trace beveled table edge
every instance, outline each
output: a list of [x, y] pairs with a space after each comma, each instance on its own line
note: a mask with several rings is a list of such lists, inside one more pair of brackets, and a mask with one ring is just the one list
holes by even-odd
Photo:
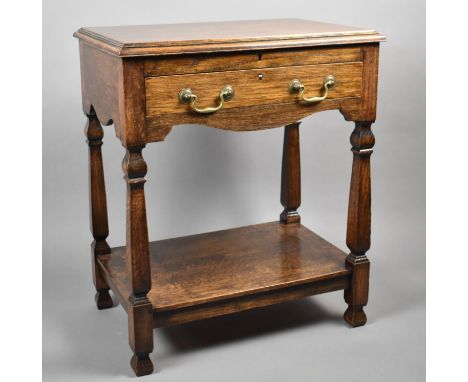
[[200, 40], [160, 41], [141, 43], [124, 43], [95, 32], [84, 27], [76, 31], [73, 36], [88, 44], [113, 55], [121, 57], [158, 56], [181, 54], [209, 53], [218, 52], [235, 52], [253, 50], [281, 49], [330, 45], [343, 45], [369, 43], [376, 43], [385, 41], [385, 36], [374, 30], [364, 30], [333, 33], [320, 33], [312, 35], [306, 35], [259, 37]]

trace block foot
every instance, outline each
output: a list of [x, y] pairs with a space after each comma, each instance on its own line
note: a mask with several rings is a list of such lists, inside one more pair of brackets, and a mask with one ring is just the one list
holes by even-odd
[[367, 320], [366, 314], [364, 312], [363, 307], [358, 307], [348, 306], [347, 310], [345, 312], [343, 317], [346, 322], [352, 327], [357, 327], [362, 326], [366, 324]]
[[153, 364], [151, 360], [148, 355], [142, 356], [133, 355], [130, 363], [133, 370], [138, 377], [151, 374], [152, 373], [154, 369]]
[[102, 291], [97, 291], [95, 297], [95, 301], [98, 309], [101, 310], [110, 308], [114, 306], [113, 301], [109, 293], [109, 290], [100, 290]]

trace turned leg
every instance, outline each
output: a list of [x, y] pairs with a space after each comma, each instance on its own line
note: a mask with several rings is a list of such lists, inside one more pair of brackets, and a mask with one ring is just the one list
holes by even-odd
[[285, 224], [296, 223], [300, 223], [300, 216], [297, 210], [301, 203], [301, 186], [300, 165], [299, 122], [298, 122], [285, 126], [284, 134], [281, 181], [281, 203], [284, 209], [280, 216], [280, 221]]
[[346, 243], [351, 252], [346, 259], [346, 264], [353, 272], [349, 289], [345, 290], [344, 297], [348, 307], [344, 315], [345, 321], [353, 327], [365, 325], [367, 319], [363, 309], [368, 300], [370, 262], [366, 256], [366, 252], [370, 247], [371, 223], [371, 191], [370, 158], [375, 141], [371, 128], [372, 122], [364, 122], [356, 122], [350, 140], [352, 146], [353, 160], [351, 181], [348, 212], [347, 233]]
[[108, 222], [105, 186], [103, 166], [101, 150], [103, 134], [103, 129], [95, 115], [89, 115], [85, 129], [85, 133], [89, 149], [89, 178], [90, 200], [90, 218], [91, 230], [94, 240], [91, 246], [92, 257], [93, 279], [96, 289], [96, 294], [95, 299], [98, 309], [105, 309], [113, 306], [113, 302], [109, 293], [109, 287], [103, 276], [101, 269], [97, 263], [98, 256], [110, 253], [110, 248], [106, 240], [108, 233]]
[[144, 189], [145, 178], [147, 167], [142, 155], [142, 147], [127, 148], [122, 165], [127, 186], [126, 208], [127, 212], [126, 227], [126, 249], [127, 267], [131, 282], [132, 293], [130, 297], [130, 306], [128, 314], [129, 342], [134, 354], [131, 360], [131, 365], [136, 375], [140, 376], [151, 374], [153, 370], [153, 365], [148, 355], [153, 351], [153, 312], [152, 305], [147, 296], [151, 288], [151, 273], [149, 257], [149, 247]]

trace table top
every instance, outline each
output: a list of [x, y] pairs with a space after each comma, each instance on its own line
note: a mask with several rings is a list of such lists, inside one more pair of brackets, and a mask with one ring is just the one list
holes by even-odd
[[74, 36], [89, 44], [118, 56], [135, 56], [201, 53], [220, 51], [237, 51], [257, 49], [272, 49], [328, 45], [379, 42], [386, 38], [374, 30], [370, 29], [331, 24], [300, 19], [275, 19], [271, 20], [260, 20], [175, 24], [97, 27], [88, 27], [79, 29]]

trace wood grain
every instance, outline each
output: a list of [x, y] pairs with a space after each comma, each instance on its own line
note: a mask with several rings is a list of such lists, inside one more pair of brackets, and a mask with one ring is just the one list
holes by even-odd
[[[283, 103], [299, 103], [297, 94], [290, 94], [288, 87], [289, 81], [296, 78], [300, 79], [305, 87], [307, 97], [318, 96], [322, 94], [324, 78], [331, 73], [336, 77], [336, 87], [330, 91], [328, 99], [336, 99], [350, 97], [360, 97], [362, 84], [362, 63], [349, 63], [345, 64], [330, 64], [297, 66], [248, 70], [154, 77], [146, 78], [146, 112], [148, 116], [160, 116], [166, 114], [191, 114], [193, 123], [197, 123], [198, 114], [190, 110], [189, 106], [181, 103], [178, 98], [179, 91], [184, 88], [190, 88], [198, 98], [197, 106], [201, 108], [219, 104], [219, 92], [222, 87], [229, 84], [234, 87], [235, 95], [231, 101], [225, 103], [224, 110], [262, 105], [271, 105]], [[239, 115], [239, 109], [232, 112]], [[212, 118], [215, 119], [217, 114], [215, 113]]]
[[[86, 131], [90, 152], [90, 193], [92, 232], [95, 239], [93, 246], [93, 270], [99, 308], [113, 306], [108, 292], [110, 287], [127, 312], [129, 341], [132, 351], [131, 366], [137, 376], [150, 374], [154, 367], [148, 355], [153, 351], [153, 327], [172, 325], [278, 303], [311, 295], [342, 289], [348, 307], [343, 318], [352, 326], [364, 325], [367, 319], [363, 309], [368, 300], [370, 262], [365, 254], [370, 247], [370, 155], [375, 142], [370, 127], [376, 116], [379, 43], [385, 37], [372, 30], [293, 19], [236, 22], [122, 27], [83, 28], [74, 34], [79, 38], [82, 82], [83, 110], [88, 118]], [[144, 188], [147, 167], [141, 152], [148, 142], [163, 141], [175, 125], [196, 124], [234, 131], [250, 131], [286, 125], [283, 149], [281, 200], [284, 210], [280, 217], [281, 221], [149, 243]], [[313, 113], [334, 109], [340, 111], [346, 120], [357, 122], [351, 137], [353, 157], [346, 242], [351, 254], [347, 255], [301, 225], [297, 211], [301, 201], [300, 186], [299, 121]], [[126, 246], [110, 249], [106, 241], [108, 233], [105, 189], [101, 149], [104, 125], [113, 124], [126, 153], [122, 166], [127, 186]], [[210, 115], [195, 114], [177, 100], [180, 89], [190, 87], [199, 98], [198, 107], [216, 106], [220, 88], [228, 84], [234, 86], [236, 95], [222, 110]], [[328, 99], [313, 105], [304, 104], [288, 90], [288, 82], [297, 77], [306, 87], [305, 95], [309, 97], [321, 94], [323, 79], [328, 73], [336, 76], [336, 88], [331, 91]]]
[[366, 256], [360, 256], [358, 257], [351, 254], [346, 258], [346, 265], [352, 272], [352, 276], [348, 288], [345, 288], [344, 294], [344, 298], [348, 306], [343, 316], [344, 320], [352, 327], [357, 327], [365, 325], [368, 320], [363, 308], [368, 303], [369, 285], [370, 262]]
[[368, 298], [370, 262], [365, 255], [370, 248], [371, 228], [371, 186], [370, 159], [375, 141], [371, 128], [372, 122], [361, 121], [356, 123], [350, 138], [353, 155], [353, 161], [348, 210], [347, 233], [346, 243], [351, 252], [346, 260], [346, 264], [353, 272], [350, 288], [346, 290], [344, 296], [348, 306], [343, 318], [353, 327], [365, 325], [367, 318], [362, 308], [367, 304]]
[[[324, 240], [300, 224], [286, 225], [273, 222], [251, 226], [154, 242], [150, 243], [152, 287], [148, 295], [155, 311], [173, 310], [220, 300], [263, 292], [348, 275], [349, 271], [345, 266], [346, 254]], [[112, 254], [99, 259], [101, 264], [125, 301], [130, 292], [130, 282], [125, 267], [125, 247], [112, 248]]]
[[131, 277], [131, 288], [132, 294], [139, 295], [145, 295], [151, 288], [151, 281], [149, 259], [148, 234], [146, 214], [146, 207], [144, 191], [145, 176], [147, 171], [147, 166], [142, 155], [142, 148], [137, 149], [127, 149], [122, 164], [122, 168], [124, 172], [127, 186], [127, 196], [126, 213], [127, 217], [126, 226], [126, 257], [128, 265], [128, 271]]
[[[226, 79], [220, 72], [201, 73], [197, 75], [150, 77], [145, 80], [144, 74], [147, 60], [155, 60], [150, 57], [144, 59], [130, 58], [124, 59], [114, 58], [85, 44], [80, 44], [82, 76], [83, 106], [85, 113], [95, 113], [102, 124], [114, 123], [116, 133], [125, 147], [138, 147], [150, 142], [164, 140], [174, 125], [187, 124], [198, 124], [235, 131], [246, 131], [277, 127], [293, 123], [319, 111], [338, 109], [347, 120], [375, 119], [376, 109], [378, 61], [378, 44], [366, 44], [359, 47], [363, 60], [362, 64], [361, 85], [356, 82], [352, 85], [355, 90], [360, 89], [358, 97], [331, 98], [316, 105], [307, 105], [295, 102], [277, 103], [269, 92], [273, 89], [273, 96], [279, 90], [279, 84], [267, 85], [272, 82], [270, 76], [264, 76], [266, 70], [290, 70], [301, 67], [292, 66], [257, 69], [257, 77], [252, 81], [248, 74], [244, 74], [244, 81], [255, 88], [260, 81], [264, 83], [260, 86], [267, 91], [258, 95], [260, 100], [273, 98], [273, 103], [254, 102], [252, 97], [248, 107], [242, 107], [241, 113], [230, 109], [238, 103], [239, 94], [236, 94], [235, 99], [226, 104], [227, 108], [212, 115], [197, 115], [187, 112], [147, 115], [148, 106], [145, 99], [147, 91], [145, 81], [171, 77], [196, 78], [213, 75], [217, 78], [219, 88]], [[161, 99], [172, 100], [172, 107], [181, 108], [176, 95], [168, 96], [162, 87], [156, 90], [158, 97], [152, 97], [156, 110]], [[201, 102], [207, 104], [216, 102], [217, 90], [212, 88], [209, 82], [202, 91], [203, 98]], [[305, 83], [309, 87], [314, 86], [318, 95], [322, 79], [312, 79], [313, 83]], [[345, 61], [350, 52], [339, 53], [344, 47], [329, 55], [339, 57]], [[347, 62], [339, 64], [310, 65], [309, 67], [330, 68], [326, 65], [355, 65]], [[281, 92], [283, 99], [293, 96], [282, 88]], [[302, 53], [310, 52], [313, 57], [315, 49], [307, 49]], [[268, 51], [263, 54], [271, 54], [278, 59], [274, 51]], [[286, 84], [290, 79], [285, 77], [280, 80]], [[258, 74], [264, 74], [262, 81], [258, 79]], [[291, 63], [286, 56], [284, 64]], [[251, 70], [239, 71], [251, 74]], [[237, 73], [238, 71], [229, 71], [226, 73]], [[340, 86], [331, 93], [335, 91], [339, 93]], [[328, 54], [321, 54], [322, 59]]]
[[379, 44], [368, 44], [362, 46], [363, 58], [362, 87], [362, 93], [360, 102], [358, 106], [349, 104], [345, 104], [340, 110], [347, 121], [375, 121], [377, 109], [377, 97], [378, 75], [379, 53]]
[[165, 139], [171, 130], [173, 126], [187, 124], [194, 124], [222, 129], [225, 130], [242, 132], [281, 127], [295, 122], [313, 114], [319, 112], [329, 110], [359, 110], [360, 106], [360, 102], [358, 98], [344, 98], [324, 101], [314, 105], [305, 105], [299, 102], [286, 104], [266, 105], [253, 106], [241, 109], [243, 115], [233, 112], [237, 109], [225, 110], [221, 110], [214, 114], [210, 115], [202, 115], [196, 116], [196, 123], [192, 114], [168, 114], [158, 117], [146, 117], [146, 123], [147, 128], [146, 137], [148, 142], [161, 141]]
[[86, 115], [96, 114], [100, 123], [106, 126], [111, 124], [115, 125], [117, 130], [121, 127], [120, 118], [121, 112], [120, 108], [121, 82], [121, 74], [122, 60], [99, 51], [80, 42], [80, 58], [81, 76], [82, 102], [83, 110]]
[[125, 260], [124, 273], [129, 276], [127, 293], [125, 295], [127, 303], [129, 342], [134, 354], [131, 360], [131, 366], [137, 376], [151, 374], [153, 370], [153, 365], [148, 355], [153, 351], [152, 320], [152, 306], [147, 296], [148, 292], [151, 288], [151, 269], [149, 261], [149, 254], [148, 235], [144, 189], [145, 178], [147, 167], [142, 155], [142, 147], [127, 148], [122, 165], [127, 186], [126, 225], [126, 245], [123, 256]]
[[297, 210], [301, 203], [301, 180], [300, 157], [299, 126], [300, 122], [285, 126], [284, 134], [282, 163], [281, 184], [281, 192], [280, 201], [284, 208], [280, 216], [280, 221], [287, 224], [296, 223], [300, 223], [300, 216]]
[[145, 62], [145, 76], [153, 76], [200, 73], [252, 69], [259, 69], [288, 66], [309, 65], [336, 63], [357, 62], [362, 61], [362, 51], [360, 46], [346, 47], [315, 48], [303, 49], [287, 49], [287, 50], [234, 53], [203, 54], [148, 58]]
[[357, 256], [364, 255], [366, 251], [370, 248], [371, 224], [371, 187], [370, 158], [373, 151], [372, 149], [375, 143], [375, 139], [371, 129], [372, 122], [356, 122], [355, 127], [350, 138], [353, 155], [353, 160], [348, 209], [348, 216], [346, 244], [353, 254]]
[[144, 68], [142, 60], [123, 60], [119, 58], [113, 57], [85, 44], [80, 43], [81, 74], [83, 112], [88, 115], [96, 115], [102, 125], [114, 124], [116, 134], [125, 147], [139, 147], [146, 144], [145, 107], [145, 86], [143, 72]]
[[180, 324], [202, 319], [220, 316], [246, 310], [268, 306], [288, 301], [300, 299], [308, 296], [345, 289], [349, 289], [350, 281], [349, 275], [315, 282], [310, 284], [303, 284], [271, 291], [224, 300], [214, 302], [180, 309], [165, 311], [154, 311], [154, 327], [159, 327]]
[[382, 41], [386, 38], [373, 30], [311, 21], [299, 19], [277, 19], [275, 20], [266, 20], [177, 24], [80, 28], [74, 35], [83, 41], [109, 53], [120, 56], [139, 56], [232, 51], [259, 49], [278, 49], [290, 47], [361, 43]]
[[96, 290], [95, 301], [98, 309], [106, 309], [113, 306], [113, 301], [109, 294], [109, 286], [105, 280], [101, 269], [97, 264], [97, 257], [104, 254], [109, 254], [111, 250], [106, 240], [109, 234], [105, 185], [101, 146], [104, 133], [103, 129], [95, 115], [88, 115], [85, 129], [85, 133], [89, 150], [89, 186], [90, 208], [90, 224], [91, 230], [94, 240], [91, 245], [93, 280]]

